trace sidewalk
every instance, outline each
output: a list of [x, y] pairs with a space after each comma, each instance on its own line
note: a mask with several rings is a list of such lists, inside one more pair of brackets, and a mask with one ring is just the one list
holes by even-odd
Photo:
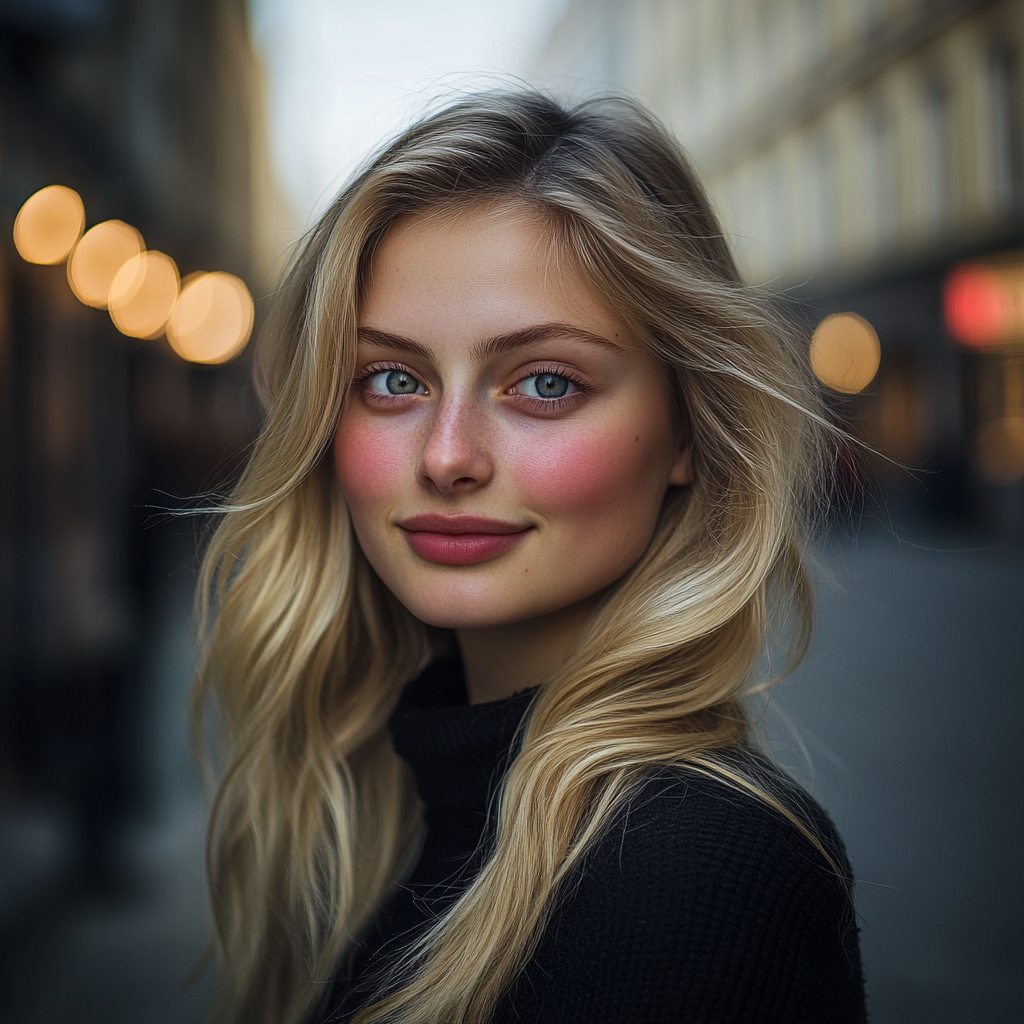
[[[817, 577], [818, 614], [810, 653], [795, 674], [772, 692], [770, 721], [783, 760], [828, 809], [846, 842], [855, 875], [872, 1024], [1015, 1024], [1024, 1019], [1024, 939], [1019, 922], [1024, 909], [1024, 877], [1020, 870], [1024, 817], [1020, 813], [1020, 787], [1024, 769], [1024, 552], [1019, 545], [998, 547], [974, 536], [942, 535], [915, 542], [899, 542], [874, 524], [858, 537], [829, 545]], [[784, 716], [796, 727], [787, 734]]]
[[185, 985], [199, 963], [207, 935], [206, 891], [203, 875], [203, 837], [206, 810], [200, 802], [184, 803], [165, 821], [139, 827], [125, 841], [124, 857], [131, 870], [125, 892], [72, 897], [69, 903], [44, 907], [39, 919], [26, 929], [22, 943], [10, 951], [4, 967], [5, 997], [1, 1017], [14, 1024], [202, 1024], [212, 991], [211, 972], [205, 971], [196, 983]]
[[[212, 971], [201, 972], [197, 982], [186, 984], [199, 965], [209, 933], [204, 863], [206, 812], [187, 735], [185, 711], [192, 672], [190, 624], [193, 577], [173, 563], [159, 602], [140, 681], [137, 772], [147, 796], [146, 809], [122, 831], [118, 852], [119, 869], [113, 892], [83, 893], [62, 882], [60, 817], [44, 808], [26, 809], [21, 826], [13, 830], [8, 861], [19, 870], [16, 884], [0, 890], [8, 911], [1, 919], [9, 946], [0, 962], [0, 1020], [21, 1024], [202, 1024], [212, 994]], [[8, 923], [15, 911], [17, 928]]]

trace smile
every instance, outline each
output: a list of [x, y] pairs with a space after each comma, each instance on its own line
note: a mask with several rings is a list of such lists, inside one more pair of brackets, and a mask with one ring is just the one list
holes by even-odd
[[489, 560], [508, 551], [522, 541], [533, 527], [473, 516], [446, 516], [435, 514], [424, 514], [411, 517], [399, 524], [410, 547], [416, 555], [432, 563], [450, 565], [472, 565]]

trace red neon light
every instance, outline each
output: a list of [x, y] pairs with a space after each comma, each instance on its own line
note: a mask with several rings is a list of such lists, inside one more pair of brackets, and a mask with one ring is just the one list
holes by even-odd
[[944, 292], [945, 319], [948, 330], [962, 344], [968, 347], [986, 347], [1001, 342], [1009, 325], [1009, 302], [999, 277], [993, 270], [976, 265], [957, 268], [950, 273], [946, 280]]

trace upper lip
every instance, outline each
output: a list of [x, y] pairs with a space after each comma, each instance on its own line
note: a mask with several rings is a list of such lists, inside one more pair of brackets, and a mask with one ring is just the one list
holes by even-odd
[[416, 532], [431, 532], [445, 534], [493, 534], [504, 535], [521, 532], [529, 528], [529, 526], [483, 517], [463, 514], [447, 515], [435, 513], [424, 513], [404, 519], [398, 524], [405, 530]]

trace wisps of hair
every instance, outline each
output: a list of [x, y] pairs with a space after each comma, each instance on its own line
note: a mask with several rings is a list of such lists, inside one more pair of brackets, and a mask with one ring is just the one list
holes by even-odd
[[712, 207], [676, 144], [645, 111], [626, 101], [601, 98], [567, 109], [543, 94], [525, 90], [467, 97], [406, 131], [353, 179], [306, 238], [281, 288], [275, 315], [262, 340], [261, 370], [267, 413], [264, 429], [206, 553], [199, 589], [205, 652], [194, 693], [197, 719], [208, 697], [219, 707], [228, 759], [213, 810], [208, 851], [210, 888], [223, 969], [222, 1014], [238, 1024], [296, 1024], [312, 1012], [332, 971], [409, 865], [421, 827], [413, 784], [389, 742], [386, 723], [402, 686], [431, 656], [428, 633], [384, 588], [359, 551], [327, 452], [353, 376], [358, 305], [376, 246], [395, 222], [414, 213], [513, 202], [545, 219], [555, 252], [604, 298], [666, 367], [691, 434], [695, 482], [668, 494], [650, 548], [597, 608], [573, 654], [539, 692], [501, 790], [492, 850], [477, 878], [437, 924], [420, 938], [356, 1021], [431, 1024], [486, 1021], [533, 952], [562, 883], [645, 774], [662, 765], [690, 765], [771, 802], [827, 856], [798, 812], [738, 769], [729, 754], [750, 738], [744, 702], [770, 629], [769, 592], [796, 607], [798, 649], [810, 624], [810, 594], [802, 554], [809, 516], [822, 490], [828, 427], [805, 361], [767, 297], [742, 284]]

